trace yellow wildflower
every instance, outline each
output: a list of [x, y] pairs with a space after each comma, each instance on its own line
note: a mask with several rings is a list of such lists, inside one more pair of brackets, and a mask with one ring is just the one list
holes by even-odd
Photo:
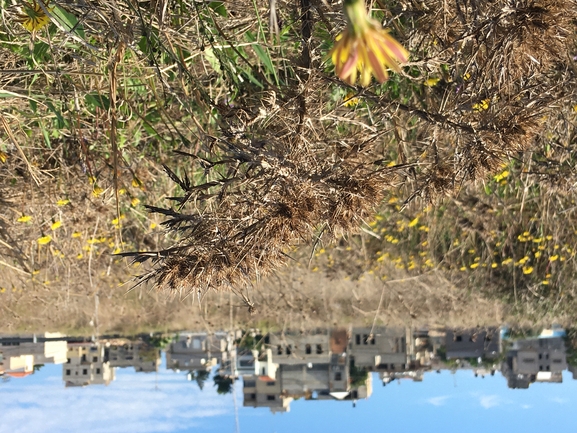
[[[34, 32], [39, 30], [45, 26], [50, 22], [50, 18], [46, 14], [41, 6], [36, 2], [38, 1], [34, 0], [30, 3], [23, 1], [22, 13], [19, 15], [18, 20], [23, 26], [27, 31]], [[50, 2], [48, 1], [44, 2], [44, 5], [46, 5]]]
[[408, 60], [408, 53], [377, 21], [367, 16], [364, 2], [360, 0], [344, 0], [344, 12], [347, 19], [347, 28], [337, 37], [335, 45], [329, 54], [335, 67], [335, 72], [338, 77], [351, 85], [355, 85], [358, 71], [361, 75], [361, 85], [366, 86], [370, 84], [371, 76], [374, 75], [381, 84], [388, 79], [387, 67], [392, 69], [397, 73], [401, 71], [398, 62], [403, 63]]
[[103, 189], [97, 186], [96, 185], [93, 189], [92, 193], [94, 197], [97, 197], [101, 195], [104, 191]]
[[473, 110], [473, 111], [478, 112], [484, 111], [489, 109], [491, 100], [488, 98], [486, 99], [482, 100], [472, 106]]
[[523, 274], [531, 274], [533, 272], [534, 268], [530, 266], [528, 267], [523, 267]]
[[466, 271], [467, 269], [467, 267], [463, 266], [460, 268], [460, 271]]
[[492, 269], [493, 268], [497, 268], [498, 266], [498, 264], [494, 262], [491, 264]]
[[553, 262], [557, 260], [558, 260], [559, 256], [557, 255], [553, 255], [555, 256], [551, 256], [549, 259], [549, 261]]
[[543, 280], [541, 283], [544, 285], [549, 285], [549, 281], [547, 280]]
[[84, 254], [80, 253], [75, 257], [79, 260], [83, 258], [83, 255]]
[[64, 206], [70, 203], [70, 200], [68, 199], [61, 199], [57, 201], [57, 205], [60, 206]]
[[1, 163], [5, 163], [7, 160], [8, 156], [5, 152], [1, 151], [0, 152], [0, 161]]
[[510, 173], [508, 170], [504, 170], [503, 172], [499, 174], [494, 176], [494, 180], [497, 182], [499, 182], [508, 177]]
[[58, 221], [54, 222], [51, 226], [51, 230], [53, 230], [53, 231], [61, 227], [62, 224], [61, 221]]
[[354, 96], [354, 93], [350, 92], [346, 95], [346, 96], [343, 102], [343, 103], [346, 107], [353, 108], [357, 106], [359, 102], [359, 98]]
[[470, 265], [471, 270], [472, 269], [476, 269], [479, 265], [479, 263], [474, 263]]
[[77, 232], [73, 232], [71, 236], [73, 237], [71, 238], [79, 238], [83, 235], [81, 234], [83, 233], [79, 232], [75, 231]]
[[17, 222], [25, 223], [31, 221], [32, 219], [32, 217], [27, 215], [23, 215], [17, 219]]
[[149, 227], [152, 231], [153, 230], [157, 227], [157, 224], [153, 222], [152, 222]]
[[52, 238], [50, 235], [47, 235], [42, 237], [38, 239], [37, 240], [38, 244], [41, 245], [45, 245], [51, 242]]
[[140, 203], [140, 200], [138, 198], [134, 197], [133, 199], [132, 197], [131, 204], [134, 208], [135, 207]]
[[411, 221], [409, 222], [408, 226], [409, 228], [413, 227], [418, 224], [419, 218], [420, 217], [417, 217], [415, 218]]
[[437, 85], [440, 80], [441, 79], [437, 77], [433, 77], [431, 78], [427, 78], [429, 79], [425, 80], [424, 85], [428, 87], [433, 87]]
[[538, 258], [543, 254], [539, 251], [538, 251], [534, 253], [534, 255], [537, 259]]
[[510, 264], [513, 260], [512, 258], [508, 258], [504, 260], [501, 263], [501, 265], [506, 265]]

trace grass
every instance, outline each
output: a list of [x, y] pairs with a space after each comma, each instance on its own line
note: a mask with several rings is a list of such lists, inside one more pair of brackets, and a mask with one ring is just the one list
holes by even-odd
[[513, 308], [519, 318], [573, 317], [575, 261], [574, 129], [576, 114], [574, 3], [551, 0], [457, 4], [377, 1], [373, 13], [411, 53], [410, 62], [387, 82], [362, 88], [349, 86], [335, 78], [325, 56], [344, 23], [339, 5], [277, 2], [271, 27], [268, 2], [100, 2], [91, 5], [60, 1], [42, 4], [50, 15], [49, 24], [33, 32], [20, 25], [23, 3], [2, 1], [0, 57], [5, 67], [0, 76], [0, 134], [0, 266], [8, 272], [0, 287], [29, 301], [43, 291], [64, 294], [72, 282], [76, 294], [91, 299], [108, 291], [117, 294], [127, 272], [116, 252], [143, 264], [137, 282], [150, 282], [169, 295], [202, 299], [230, 290], [253, 312], [259, 282], [288, 264], [304, 266], [335, 279], [377, 278], [382, 281], [419, 277], [434, 292], [446, 284]]

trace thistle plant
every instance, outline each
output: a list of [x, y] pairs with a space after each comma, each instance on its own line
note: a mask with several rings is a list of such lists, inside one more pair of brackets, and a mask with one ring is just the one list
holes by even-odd
[[330, 53], [332, 61], [335, 66], [335, 72], [337, 76], [349, 84], [354, 85], [357, 79], [358, 73], [360, 73], [362, 86], [369, 86], [372, 74], [381, 84], [388, 79], [387, 67], [398, 73], [402, 71], [399, 64], [408, 61], [408, 53], [378, 22], [367, 15], [363, 0], [344, 0], [344, 11], [347, 21], [347, 27], [338, 37], [335, 45]]
[[[22, 8], [22, 14], [19, 15], [19, 20], [22, 24], [25, 29], [31, 32], [34, 32], [40, 30], [50, 22], [50, 18], [46, 14], [44, 10], [41, 5], [35, 0], [31, 3], [24, 1]], [[49, 0], [44, 3], [45, 6], [48, 6]]]

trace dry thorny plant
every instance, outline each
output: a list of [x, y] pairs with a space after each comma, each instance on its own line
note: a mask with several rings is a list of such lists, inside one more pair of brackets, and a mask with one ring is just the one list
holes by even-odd
[[[401, 103], [385, 94], [359, 89], [356, 96], [369, 102], [371, 123], [361, 114], [357, 116], [329, 106], [320, 89], [335, 83], [319, 71], [322, 62], [315, 37], [307, 41], [313, 55], [309, 69], [298, 74], [300, 87], [281, 96], [274, 88], [229, 107], [218, 106], [221, 120], [219, 137], [206, 136], [197, 144], [199, 152], [187, 155], [198, 182], [176, 175], [167, 167], [167, 173], [183, 189], [184, 195], [172, 198], [177, 208], [148, 208], [168, 217], [164, 224], [179, 237], [170, 248], [154, 252], [127, 253], [138, 261], [153, 260], [156, 266], [140, 280], [154, 279], [160, 287], [183, 292], [196, 291], [200, 295], [207, 290], [249, 284], [291, 257], [287, 254], [293, 246], [354, 231], [378, 204], [384, 191], [401, 184], [410, 192], [407, 203], [419, 195], [431, 201], [441, 193], [451, 193], [501, 166], [503, 161], [531, 148], [538, 139], [544, 122], [554, 115], [555, 104], [566, 103], [574, 96], [566, 90], [574, 81], [574, 69], [569, 56], [575, 10], [573, 3], [556, 1], [496, 2], [472, 2], [402, 3], [389, 9], [407, 36], [405, 42], [412, 50], [417, 75], [408, 70], [403, 78], [417, 82], [425, 72], [438, 76], [440, 82], [421, 91], [406, 92]], [[383, 163], [396, 152], [396, 165], [385, 167]], [[302, 19], [315, 19], [309, 14], [302, 14]]]

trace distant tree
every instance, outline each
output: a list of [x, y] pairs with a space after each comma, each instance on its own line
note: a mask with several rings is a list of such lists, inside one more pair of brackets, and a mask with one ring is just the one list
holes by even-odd
[[200, 390], [203, 390], [205, 382], [209, 378], [210, 374], [210, 372], [206, 370], [195, 370], [190, 372], [191, 376], [192, 377], [190, 378], [195, 380]]
[[221, 376], [220, 374], [213, 377], [214, 383], [217, 388], [217, 393], [222, 395], [227, 394], [232, 392], [232, 388], [233, 380], [229, 377], [225, 376]]

